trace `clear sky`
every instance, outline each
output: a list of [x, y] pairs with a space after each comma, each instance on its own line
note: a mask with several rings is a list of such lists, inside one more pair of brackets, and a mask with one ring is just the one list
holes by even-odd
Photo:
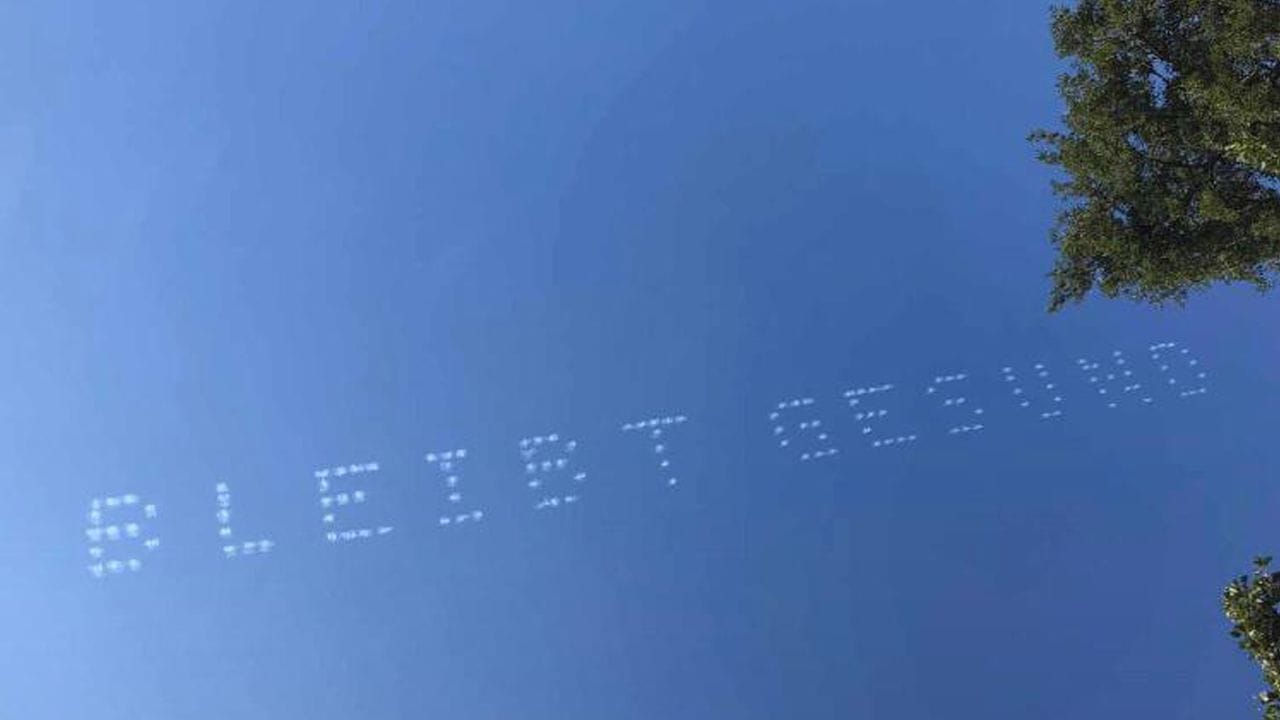
[[[1250, 717], [1259, 674], [1227, 636], [1217, 595], [1255, 554], [1278, 550], [1276, 299], [1228, 287], [1166, 312], [1101, 299], [1051, 318], [1045, 314], [1054, 197], [1024, 135], [1059, 117], [1047, 6], [1037, 2], [767, 1], [88, 3], [47, 1], [0, 8], [0, 719], [245, 720], [831, 718], [953, 719]], [[338, 477], [321, 493], [317, 469], [374, 463], [379, 470]], [[90, 566], [133, 557], [143, 565], [96, 579]], [[270, 551], [225, 558], [222, 546], [266, 539]], [[329, 542], [324, 534], [386, 526], [390, 533]], [[556, 435], [535, 449], [527, 474], [520, 439]], [[464, 448], [448, 473], [424, 456]], [[630, 421], [685, 416], [677, 423], [623, 431]], [[229, 487], [230, 521], [219, 523], [218, 482]], [[1142, 389], [1125, 393], [1118, 351]], [[327, 524], [322, 499], [348, 497]], [[771, 420], [779, 401], [814, 399]], [[1148, 346], [1179, 342], [1154, 364]], [[89, 541], [113, 525], [122, 539]], [[547, 497], [577, 500], [535, 510]]]

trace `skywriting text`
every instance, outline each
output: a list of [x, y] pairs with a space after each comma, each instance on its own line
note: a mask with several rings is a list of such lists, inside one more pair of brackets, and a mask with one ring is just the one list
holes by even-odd
[[[1041, 361], [976, 373], [962, 372], [940, 375], [909, 385], [886, 382], [844, 387], [822, 397], [802, 396], [785, 398], [762, 410], [762, 425], [777, 450], [802, 463], [829, 462], [847, 450], [859, 447], [871, 452], [897, 452], [931, 437], [969, 436], [987, 431], [993, 409], [1023, 417], [1029, 423], [1059, 422], [1069, 415], [1064, 383], [1077, 395], [1082, 391], [1094, 404], [1108, 409], [1178, 402], [1206, 393], [1207, 374], [1189, 350], [1171, 342], [1161, 342], [1131, 357], [1118, 349], [1101, 358], [1082, 357], [1053, 366]], [[90, 499], [87, 512], [88, 574], [97, 579], [124, 576], [143, 570], [147, 557], [163, 551], [155, 526], [160, 513], [156, 500], [135, 492], [121, 492]], [[383, 466], [374, 458], [312, 469], [309, 480], [315, 487], [316, 536], [331, 546], [372, 541], [395, 534], [396, 525], [377, 520], [378, 478]], [[557, 432], [545, 432], [516, 439], [508, 453], [523, 478], [523, 501], [532, 512], [565, 512], [582, 504], [591, 476], [579, 461], [579, 439]], [[434, 526], [446, 531], [485, 523], [489, 516], [467, 491], [463, 473], [473, 454], [468, 447], [444, 446], [421, 452], [422, 475], [438, 488], [440, 511], [435, 514]], [[692, 418], [680, 413], [664, 413], [629, 420], [618, 425], [620, 432], [643, 443], [652, 458], [650, 469], [663, 487], [675, 492], [683, 482], [673, 460], [672, 445]], [[226, 481], [212, 484], [210, 538], [226, 560], [267, 556], [277, 547], [270, 537], [242, 538], [234, 522], [234, 488]], [[928, 409], [928, 420], [903, 408]]]

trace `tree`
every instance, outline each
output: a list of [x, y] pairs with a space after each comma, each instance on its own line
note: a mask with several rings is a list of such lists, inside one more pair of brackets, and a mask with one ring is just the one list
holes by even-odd
[[1058, 77], [1058, 89], [1066, 105], [1064, 132], [1037, 130], [1028, 136], [1042, 162], [1065, 169], [1070, 179], [1051, 183], [1056, 194], [1068, 201], [1049, 235], [1059, 253], [1052, 271], [1051, 312], [1083, 299], [1091, 290], [1159, 305], [1184, 303], [1189, 293], [1217, 282], [1247, 282], [1264, 291], [1274, 285], [1280, 266], [1280, 0], [1080, 0], [1075, 8], [1052, 7], [1052, 35], [1059, 58], [1070, 58], [1071, 71]]
[[1276, 610], [1280, 601], [1280, 574], [1267, 571], [1271, 557], [1256, 558], [1253, 577], [1242, 576], [1233, 581], [1223, 592], [1222, 604], [1225, 614], [1234, 625], [1230, 635], [1238, 639], [1239, 644], [1261, 667], [1269, 689], [1259, 694], [1258, 698], [1263, 707], [1265, 720], [1280, 720], [1280, 613]]

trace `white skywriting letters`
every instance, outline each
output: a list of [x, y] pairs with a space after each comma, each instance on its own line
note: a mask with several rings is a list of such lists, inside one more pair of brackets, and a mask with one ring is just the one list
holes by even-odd
[[424, 460], [435, 465], [444, 489], [447, 506], [437, 519], [438, 526], [449, 527], [482, 520], [484, 516], [483, 510], [472, 506], [464, 501], [463, 494], [459, 485], [460, 481], [458, 466], [467, 456], [467, 451], [464, 447], [458, 449], [427, 453]]
[[[1069, 391], [1093, 400], [1072, 404], [1072, 413], [1093, 405], [1108, 414], [1206, 394], [1207, 374], [1189, 350], [1173, 342], [1151, 344], [1136, 362], [1117, 349], [1101, 359], [1077, 357], [1073, 388], [1064, 389], [1044, 362], [1005, 366], [987, 373], [951, 372], [914, 384], [881, 383], [856, 386], [824, 396], [797, 396], [775, 403], [767, 413], [770, 442], [783, 456], [804, 463], [843, 456], [836, 437], [856, 440], [850, 446], [872, 451], [894, 448], [909, 449], [927, 441], [986, 433], [1002, 425], [1062, 419]], [[142, 556], [156, 551], [161, 543], [151, 527], [158, 514], [156, 504], [145, 503], [137, 493], [127, 493], [91, 499], [86, 530], [91, 577], [102, 578], [136, 573], [143, 568]], [[324, 542], [336, 545], [384, 537], [394, 530], [370, 498], [382, 496], [379, 462], [370, 461], [322, 468], [313, 472]], [[508, 455], [528, 491], [522, 495], [534, 511], [562, 509], [580, 503], [588, 474], [578, 466], [579, 442], [554, 432], [518, 440], [518, 458]], [[430, 466], [431, 483], [440, 493], [434, 524], [441, 528], [476, 525], [488, 515], [462, 488], [461, 464], [473, 456], [464, 447], [419, 454]], [[647, 460], [643, 471], [670, 489], [684, 482], [672, 464], [672, 435], [689, 420], [681, 413], [624, 422], [620, 427], [625, 436], [643, 438]], [[215, 483], [217, 537], [222, 556], [228, 559], [270, 553], [276, 545], [270, 538], [237, 542], [231, 486], [226, 482]], [[845, 405], [845, 412], [835, 412], [836, 403]]]
[[1028, 372], [1019, 375], [1015, 368], [1010, 366], [1003, 367], [1001, 371], [1002, 378], [1015, 402], [1024, 412], [1033, 413], [1041, 420], [1063, 417], [1064, 412], [1062, 408], [1063, 399], [1049, 371], [1043, 363], [1035, 363]]
[[669, 487], [675, 487], [680, 482], [671, 467], [668, 432], [688, 420], [685, 415], [670, 416], [656, 417], [629, 423], [625, 423], [622, 427], [622, 432], [633, 433], [644, 433], [652, 443], [652, 451], [654, 455], [656, 464], [665, 484]]
[[269, 539], [261, 539], [254, 541], [233, 542], [234, 533], [231, 523], [232, 507], [230, 486], [224, 482], [218, 482], [215, 487], [217, 510], [215, 514], [218, 524], [218, 536], [223, 541], [222, 550], [223, 556], [228, 559], [238, 557], [270, 552], [275, 544]]
[[1180, 397], [1183, 398], [1206, 393], [1207, 389], [1204, 384], [1208, 374], [1199, 367], [1199, 362], [1190, 353], [1188, 349], [1178, 347], [1176, 343], [1168, 342], [1149, 346], [1150, 358], [1157, 366], [1157, 370], [1166, 385]]
[[537, 500], [533, 507], [538, 510], [559, 508], [576, 503], [580, 498], [580, 486], [587, 481], [587, 474], [571, 467], [572, 456], [577, 447], [577, 442], [573, 440], [562, 441], [557, 432], [544, 436], [536, 436], [522, 439], [519, 443], [520, 454], [523, 459], [527, 487], [535, 493]]
[[1116, 408], [1125, 403], [1140, 402], [1147, 405], [1155, 401], [1134, 374], [1122, 352], [1118, 350], [1113, 352], [1110, 358], [1100, 362], [1081, 358], [1076, 361], [1079, 368], [1087, 377], [1089, 383], [1108, 408]]
[[966, 434], [985, 430], [983, 422], [985, 411], [980, 405], [965, 394], [963, 388], [969, 383], [970, 377], [966, 372], [935, 377], [925, 392], [934, 398], [936, 405], [946, 410], [946, 432], [951, 435]]
[[392, 532], [393, 527], [385, 525], [339, 526], [337, 519], [339, 512], [347, 512], [365, 503], [369, 492], [362, 487], [351, 486], [356, 482], [367, 480], [380, 469], [376, 461], [317, 470], [313, 474], [317, 483], [324, 527], [324, 538], [331, 543], [348, 542], [383, 536]]
[[886, 406], [889, 396], [895, 389], [895, 385], [891, 383], [858, 387], [844, 391], [843, 396], [855, 419], [859, 425], [859, 433], [872, 448], [883, 448], [915, 442], [918, 438], [917, 433], [902, 426], [897, 413]]
[[97, 578], [142, 570], [143, 564], [137, 553], [139, 546], [146, 552], [153, 551], [159, 547], [160, 542], [158, 537], [143, 532], [143, 521], [155, 519], [158, 514], [155, 504], [143, 504], [138, 494], [128, 493], [123, 495], [92, 499], [87, 517], [89, 524], [85, 531], [89, 546], [89, 554], [92, 562], [88, 567], [89, 572]]
[[778, 403], [768, 417], [773, 426], [773, 434], [779, 448], [788, 449], [802, 461], [815, 460], [833, 456], [839, 452], [822, 420], [815, 411], [813, 398], [806, 397], [785, 400]]

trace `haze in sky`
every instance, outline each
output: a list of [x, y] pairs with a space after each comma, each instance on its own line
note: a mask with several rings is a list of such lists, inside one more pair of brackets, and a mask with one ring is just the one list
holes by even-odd
[[1097, 299], [1052, 317], [1045, 314], [1055, 198], [1025, 134], [1059, 118], [1047, 5], [1033, 2], [647, 2], [78, 3], [51, 1], [0, 8], [0, 603], [0, 718], [245, 720], [841, 718], [945, 719], [1250, 717], [1260, 680], [1217, 608], [1221, 586], [1278, 545], [1276, 300], [1241, 287], [1217, 288], [1179, 311]]

